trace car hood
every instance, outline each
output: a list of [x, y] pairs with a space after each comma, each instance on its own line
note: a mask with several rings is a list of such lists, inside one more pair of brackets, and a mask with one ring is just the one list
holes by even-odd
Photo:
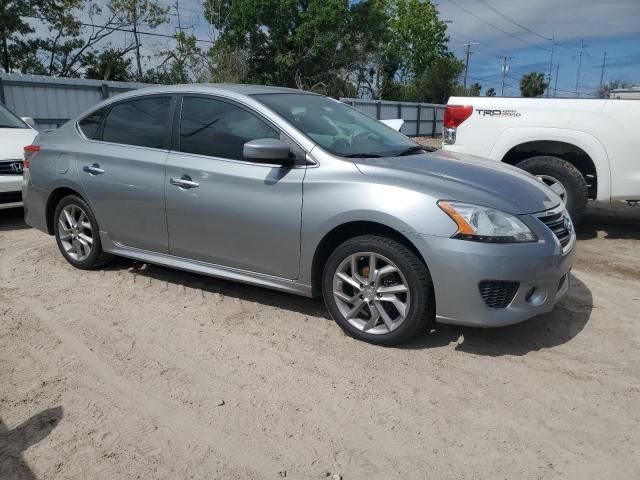
[[23, 159], [23, 148], [31, 143], [38, 133], [38, 132], [30, 128], [18, 129], [4, 128], [0, 128], [0, 161], [4, 160]]
[[394, 183], [414, 188], [444, 200], [452, 200], [485, 206], [513, 214], [525, 214], [539, 212], [556, 207], [561, 204], [561, 199], [540, 181], [533, 176], [515, 167], [496, 161], [473, 156], [454, 153], [439, 150], [431, 153], [387, 158], [373, 158], [353, 159], [357, 167], [364, 175], [385, 179]]

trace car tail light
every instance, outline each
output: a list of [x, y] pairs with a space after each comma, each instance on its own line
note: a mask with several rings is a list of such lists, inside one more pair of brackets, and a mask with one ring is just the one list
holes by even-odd
[[444, 115], [444, 128], [455, 128], [462, 124], [465, 120], [469, 118], [473, 112], [473, 106], [469, 105], [464, 106], [462, 105], [446, 105]]
[[24, 147], [24, 157], [23, 168], [27, 170], [30, 166], [30, 161], [40, 150], [40, 146], [36, 145], [29, 145]]

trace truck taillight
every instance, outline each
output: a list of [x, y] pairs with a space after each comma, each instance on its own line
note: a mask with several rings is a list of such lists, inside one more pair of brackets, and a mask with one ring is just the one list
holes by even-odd
[[462, 105], [446, 105], [444, 115], [444, 127], [449, 128], [455, 128], [462, 124], [465, 120], [469, 118], [473, 112], [473, 106], [469, 105], [464, 106]]
[[453, 144], [456, 140], [457, 127], [470, 117], [473, 112], [473, 106], [469, 105], [446, 105], [444, 113], [443, 130], [443, 142], [446, 144]]
[[24, 159], [23, 164], [23, 168], [28, 169], [30, 166], [30, 161], [36, 154], [36, 153], [40, 151], [40, 146], [36, 145], [29, 145], [24, 147], [24, 152], [23, 157]]

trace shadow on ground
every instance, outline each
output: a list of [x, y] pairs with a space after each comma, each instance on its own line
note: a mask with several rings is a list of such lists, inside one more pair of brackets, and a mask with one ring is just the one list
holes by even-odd
[[584, 217], [576, 229], [579, 240], [586, 240], [596, 238], [599, 231], [604, 232], [604, 238], [611, 239], [640, 239], [640, 205], [635, 207], [630, 207], [626, 203], [619, 202], [612, 204], [590, 204]]
[[24, 213], [22, 208], [11, 208], [13, 209], [0, 210], [0, 232], [13, 230], [17, 230], [30, 228], [24, 221]]
[[49, 435], [63, 417], [63, 408], [59, 406], [40, 412], [13, 429], [9, 431], [0, 418], [0, 478], [8, 480], [35, 480], [36, 477], [24, 460], [23, 452], [33, 445], [37, 444]]
[[[579, 334], [589, 320], [592, 308], [592, 294], [583, 282], [572, 275], [571, 293], [558, 304], [554, 311], [516, 325], [493, 329], [486, 329], [438, 325], [435, 330], [418, 338], [401, 348], [420, 349], [437, 347], [460, 341], [463, 336], [464, 340], [457, 345], [456, 350], [479, 355], [499, 356], [504, 355], [524, 355], [529, 352], [552, 347], [566, 343]], [[312, 299], [195, 274], [123, 259], [119, 259], [105, 268], [114, 270], [126, 269], [134, 274], [173, 284], [252, 302], [329, 320], [331, 319], [321, 298]]]
[[293, 311], [303, 315], [319, 317], [330, 321], [330, 317], [324, 305], [322, 298], [309, 298], [268, 289], [207, 276], [121, 258], [117, 258], [103, 269], [108, 270], [128, 270], [134, 274], [186, 288], [198, 289], [211, 293], [218, 293], [226, 297], [239, 299], [285, 310]]

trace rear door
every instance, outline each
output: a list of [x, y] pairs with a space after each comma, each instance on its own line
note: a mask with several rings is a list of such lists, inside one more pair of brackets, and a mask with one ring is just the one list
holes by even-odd
[[[242, 153], [244, 142], [261, 138], [282, 138], [283, 134], [268, 121], [240, 104], [210, 96], [187, 96], [183, 100], [174, 138], [176, 150], [169, 154], [166, 171], [166, 207], [169, 236], [170, 253], [177, 256], [219, 265], [291, 279], [297, 278], [299, 260], [302, 199], [302, 189], [305, 167], [302, 161], [300, 166], [288, 167], [244, 160]], [[191, 182], [191, 187], [183, 187], [175, 184], [177, 179]]]
[[170, 143], [170, 128], [175, 99], [173, 95], [151, 95], [124, 100], [86, 117], [79, 122], [79, 127], [88, 140], [83, 142], [78, 152], [79, 173], [90, 204], [96, 216], [101, 231], [106, 232], [112, 240], [124, 245], [156, 252], [168, 253], [168, 240], [166, 218], [164, 207], [164, 171]]

